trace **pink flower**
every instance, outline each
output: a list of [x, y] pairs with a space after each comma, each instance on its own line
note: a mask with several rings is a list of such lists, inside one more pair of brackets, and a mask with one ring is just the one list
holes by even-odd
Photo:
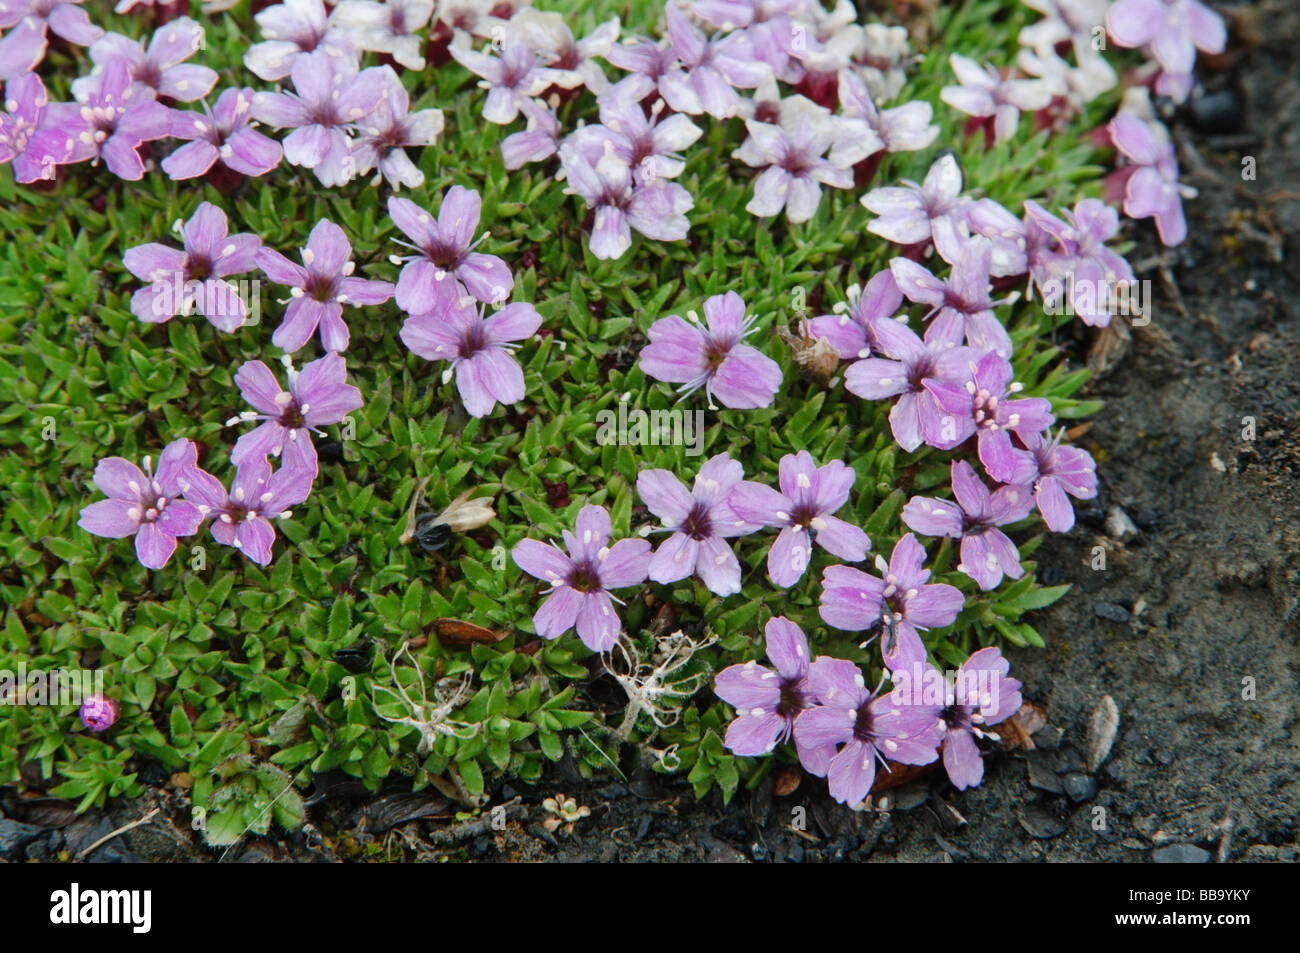
[[926, 660], [926, 650], [917, 629], [941, 628], [954, 622], [963, 605], [963, 594], [953, 586], [941, 583], [929, 584], [930, 571], [922, 568], [925, 552], [913, 534], [907, 533], [896, 544], [887, 565], [881, 557], [877, 557], [878, 578], [848, 566], [830, 566], [823, 573], [820, 616], [829, 624], [845, 631], [866, 631], [880, 624], [882, 656], [886, 666], [892, 670]]
[[304, 469], [314, 477], [318, 470], [318, 458], [309, 434], [322, 426], [338, 422], [363, 404], [359, 389], [346, 384], [346, 362], [338, 353], [331, 353], [296, 370], [287, 356], [282, 359], [288, 375], [288, 390], [282, 389], [269, 368], [260, 359], [244, 363], [234, 377], [245, 399], [257, 411], [243, 413], [227, 422], [228, 425], [255, 420], [263, 421], [256, 429], [240, 437], [231, 453], [231, 463], [239, 467], [245, 459], [283, 455], [283, 466]]
[[812, 663], [808, 682], [822, 703], [801, 713], [795, 723], [795, 741], [810, 749], [828, 749], [836, 752], [828, 759], [825, 772], [832, 798], [851, 806], [861, 803], [869, 794], [875, 779], [876, 762], [886, 759], [901, 764], [927, 764], [936, 760], [943, 731], [938, 705], [913, 704], [903, 705], [890, 696], [867, 691], [861, 670], [852, 662], [823, 656]]
[[988, 352], [977, 361], [967, 361], [968, 378], [964, 381], [925, 379], [924, 386], [933, 396], [945, 415], [941, 425], [941, 438], [936, 445], [943, 449], [950, 449], [977, 433], [979, 458], [988, 474], [1002, 483], [1023, 483], [1022, 462], [1015, 454], [1010, 434], [1038, 433], [1054, 422], [1050, 401], [1044, 398], [1010, 398], [1022, 388], [1018, 383], [1012, 383], [1013, 370], [1011, 364], [994, 352]]
[[186, 500], [194, 504], [205, 520], [212, 519], [212, 535], [221, 544], [232, 546], [260, 565], [269, 564], [275, 532], [272, 520], [290, 517], [289, 508], [306, 501], [312, 487], [314, 473], [301, 467], [285, 466], [273, 472], [266, 457], [249, 457], [238, 467], [229, 494], [218, 479], [196, 466], [188, 466], [182, 471], [180, 482]]
[[133, 293], [131, 312], [147, 323], [164, 323], [179, 314], [188, 315], [193, 310], [205, 316], [218, 330], [229, 333], [241, 327], [248, 318], [247, 307], [235, 285], [224, 279], [255, 268], [255, 255], [261, 243], [257, 236], [249, 233], [229, 234], [226, 214], [219, 208], [204, 201], [182, 228], [183, 251], [158, 243], [149, 243], [128, 249], [122, 262], [132, 274], [149, 284]]
[[[773, 668], [760, 665], [753, 661], [730, 666], [715, 676], [715, 695], [736, 708], [736, 716], [728, 726], [724, 744], [739, 756], [762, 756], [789, 740], [799, 715], [817, 702], [808, 679], [811, 659], [806, 636], [797, 625], [783, 616], [775, 616], [765, 626], [766, 654]], [[833, 748], [820, 747], [808, 748], [795, 737], [801, 763], [812, 773], [820, 776], [825, 774]]]
[[417, 253], [401, 260], [403, 264], [396, 289], [397, 305], [409, 314], [424, 314], [432, 310], [439, 298], [439, 285], [446, 283], [462, 288], [481, 302], [496, 303], [507, 300], [513, 287], [513, 278], [505, 262], [500, 257], [472, 251], [486, 234], [475, 237], [480, 222], [481, 200], [478, 192], [455, 185], [442, 197], [437, 220], [410, 199], [389, 197], [388, 209], [393, 222], [414, 244], [406, 245]]
[[395, 287], [389, 282], [352, 276], [356, 264], [351, 260], [352, 248], [343, 230], [335, 223], [322, 219], [314, 227], [302, 252], [302, 266], [297, 265], [278, 252], [264, 246], [256, 254], [257, 264], [274, 282], [291, 287], [291, 298], [284, 319], [272, 337], [272, 343], [289, 354], [305, 346], [319, 326], [322, 346], [329, 352], [346, 351], [350, 338], [349, 330], [342, 318], [342, 305], [379, 305], [391, 299]]
[[82, 510], [78, 525], [92, 534], [109, 538], [135, 537], [135, 547], [140, 563], [150, 569], [162, 569], [177, 548], [177, 537], [194, 535], [203, 520], [198, 507], [180, 498], [182, 491], [181, 478], [184, 468], [193, 465], [197, 458], [197, 449], [191, 441], [180, 439], [167, 445], [160, 454], [157, 473], [153, 471], [150, 457], [144, 457], [144, 471], [124, 458], [114, 457], [101, 460], [95, 470], [94, 483], [109, 499], [91, 504]]
[[991, 494], [968, 463], [956, 459], [950, 468], [955, 501], [914, 496], [903, 509], [902, 520], [912, 530], [933, 537], [947, 536], [961, 541], [961, 562], [957, 568], [972, 578], [986, 591], [995, 588], [1005, 576], [1018, 580], [1023, 574], [1017, 547], [998, 527], [1025, 519], [1033, 509], [1033, 497], [1026, 486], [1003, 486]]
[[689, 322], [675, 314], [655, 321], [649, 331], [650, 344], [642, 349], [639, 360], [640, 369], [650, 378], [684, 385], [679, 390], [685, 395], [703, 387], [711, 407], [715, 398], [726, 407], [745, 409], [771, 406], [782, 379], [780, 366], [754, 347], [741, 343], [753, 330], [754, 317], [745, 315], [745, 302], [734, 291], [708, 298], [703, 305], [707, 323], [702, 323], [694, 312], [688, 312]]
[[1034, 111], [1044, 108], [1051, 100], [1051, 89], [1044, 81], [1036, 79], [1004, 79], [997, 69], [985, 63], [984, 67], [967, 57], [955, 53], [950, 55], [950, 63], [961, 85], [943, 87], [940, 96], [944, 102], [972, 116], [989, 120], [992, 124], [997, 141], [1007, 140], [1015, 134], [1022, 111]]
[[173, 110], [170, 137], [189, 141], [161, 161], [162, 168], [172, 180], [183, 180], [203, 175], [218, 163], [241, 175], [260, 176], [278, 166], [284, 155], [281, 144], [255, 130], [251, 121], [252, 88], [232, 88], [221, 91], [214, 109], [209, 110], [204, 102], [205, 116], [192, 111]]
[[400, 332], [401, 339], [411, 351], [430, 361], [444, 360], [451, 362], [445, 373], [444, 381], [454, 374], [458, 390], [467, 412], [476, 417], [487, 416], [497, 404], [512, 405], [525, 397], [525, 383], [522, 369], [509, 352], [519, 345], [512, 343], [532, 336], [540, 327], [541, 317], [532, 304], [518, 302], [511, 304], [486, 317], [483, 306], [467, 296], [456, 296], [449, 282], [435, 287], [435, 300], [429, 312], [409, 316]]
[[583, 643], [594, 651], [607, 651], [618, 639], [620, 624], [609, 590], [636, 586], [645, 580], [650, 556], [650, 543], [641, 539], [623, 539], [611, 545], [611, 525], [608, 513], [603, 507], [588, 505], [578, 513], [574, 533], [562, 532], [567, 554], [554, 545], [525, 539], [513, 549], [512, 558], [525, 572], [552, 585], [550, 593], [532, 618], [537, 632], [541, 638], [555, 639], [575, 626]]
[[1131, 114], [1121, 113], [1107, 126], [1116, 148], [1135, 168], [1122, 170], [1127, 174], [1123, 208], [1126, 215], [1136, 219], [1153, 217], [1162, 244], [1171, 247], [1180, 244], [1188, 234], [1182, 203], [1184, 197], [1192, 197], [1197, 193], [1179, 182], [1179, 169], [1173, 144], [1156, 133], [1155, 127]]
[[741, 566], [725, 539], [753, 532], [759, 528], [738, 519], [726, 501], [743, 477], [742, 465], [723, 452], [711, 458], [699, 469], [692, 492], [668, 470], [650, 469], [641, 471], [637, 480], [637, 492], [650, 511], [661, 519], [672, 535], [658, 548], [650, 562], [649, 576], [653, 581], [667, 584], [697, 573], [709, 590], [723, 597], [741, 592]]
[[738, 518], [754, 524], [780, 528], [780, 532], [768, 554], [767, 564], [770, 581], [783, 588], [789, 588], [802, 577], [811, 559], [812, 547], [815, 542], [833, 555], [850, 562], [860, 562], [870, 548], [870, 540], [862, 529], [832, 515], [846, 504], [855, 478], [854, 471], [838, 459], [818, 468], [809, 452], [784, 455], [779, 464], [779, 491], [755, 482], [743, 481], [733, 490], [728, 502]]

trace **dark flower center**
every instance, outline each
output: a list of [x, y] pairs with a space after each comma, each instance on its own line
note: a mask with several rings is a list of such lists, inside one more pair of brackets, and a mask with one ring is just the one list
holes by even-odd
[[327, 302], [334, 298], [336, 291], [336, 281], [334, 277], [309, 272], [304, 288], [305, 295], [321, 302]]
[[792, 508], [790, 515], [790, 520], [791, 524], [808, 528], [814, 519], [819, 515], [817, 510], [811, 503], [801, 503]]
[[926, 353], [907, 369], [908, 381], [909, 388], [914, 392], [919, 392], [924, 389], [923, 382], [925, 378], [934, 376], [934, 359]]
[[555, 65], [555, 68], [570, 70], [576, 69], [581, 63], [581, 58], [576, 46], [571, 46], [561, 51], [559, 58]]
[[703, 503], [696, 503], [681, 525], [680, 531], [695, 540], [700, 541], [711, 538], [714, 534], [709, 510]]
[[151, 61], [146, 60], [133, 71], [133, 79], [153, 89], [158, 89], [162, 78], [160, 69]]
[[453, 270], [459, 265], [461, 257], [458, 250], [436, 242], [431, 242], [423, 248], [426, 257], [437, 267], [444, 270]]
[[804, 155], [796, 149], [787, 149], [786, 153], [778, 164], [783, 169], [792, 175], [798, 177], [804, 175], [811, 166]]
[[783, 679], [780, 692], [780, 698], [775, 712], [784, 719], [792, 719], [808, 707], [802, 689], [802, 679]]
[[305, 427], [305, 418], [296, 399], [291, 401], [282, 413], [279, 419], [280, 425], [291, 430], [296, 430]]
[[857, 712], [853, 733], [855, 739], [867, 744], [874, 744], [875, 734], [873, 724], [873, 718], [868, 705], [864, 704]]
[[475, 320], [464, 333], [460, 345], [460, 357], [468, 358], [487, 347], [489, 343], [483, 321]]
[[946, 707], [942, 710], [939, 717], [950, 728], [964, 728], [969, 729], [971, 725], [970, 720], [971, 709], [966, 706], [954, 704]]
[[202, 282], [212, 276], [213, 270], [213, 263], [207, 256], [194, 254], [188, 255], [187, 272], [190, 279]]
[[598, 573], [593, 565], [586, 563], [579, 563], [574, 565], [566, 582], [568, 586], [580, 592], [600, 592], [603, 588]]

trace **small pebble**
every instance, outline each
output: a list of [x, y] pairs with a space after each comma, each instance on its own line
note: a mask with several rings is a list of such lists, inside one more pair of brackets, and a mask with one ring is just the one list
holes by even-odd
[[1211, 856], [1208, 851], [1190, 844], [1174, 844], [1158, 848], [1152, 852], [1152, 861], [1156, 863], [1208, 863]]
[[1105, 526], [1108, 535], [1117, 540], [1122, 540], [1127, 537], [1138, 535], [1138, 529], [1129, 516], [1120, 508], [1116, 506], [1110, 509], [1106, 517]]
[[1076, 772], [1072, 772], [1062, 779], [1063, 787], [1066, 794], [1074, 803], [1082, 803], [1090, 800], [1097, 794], [1098, 788], [1097, 781], [1092, 776]]
[[1101, 618], [1119, 624], [1126, 624], [1130, 618], [1130, 612], [1122, 606], [1111, 602], [1102, 601], [1095, 604], [1094, 610], [1096, 615]]

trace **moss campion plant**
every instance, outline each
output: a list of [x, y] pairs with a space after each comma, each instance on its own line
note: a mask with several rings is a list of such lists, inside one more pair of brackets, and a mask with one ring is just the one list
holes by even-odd
[[1077, 317], [1096, 328], [1124, 318], [1128, 219], [1152, 217], [1165, 243], [1181, 241], [1184, 186], [1153, 101], [1188, 95], [1196, 51], [1222, 51], [1223, 22], [1196, 0], [979, 0], [939, 5], [914, 37], [887, 3], [715, 0], [533, 6], [483, 0], [92, 5], [0, 0], [0, 162], [2, 392], [1, 667], [102, 671], [105, 693], [92, 703], [27, 704], [27, 687], [0, 680], [0, 778], [90, 805], [143, 792], [144, 768], [188, 777], [211, 845], [304, 821], [300, 792], [329, 771], [378, 787], [395, 774], [479, 805], [497, 776], [540, 780], [546, 762], [570, 757], [585, 774], [616, 767], [626, 747], [724, 797], [795, 760], [853, 807], [895, 766], [941, 762], [958, 788], [980, 783], [982, 746], [1022, 702], [1001, 647], [1043, 644], [1024, 616], [1065, 592], [1038, 584], [1032, 554], [1046, 532], [1071, 530], [1074, 500], [1096, 496], [1094, 461], [1062, 434], [1099, 405], [1072, 397], [1088, 377], [1055, 342], [1057, 325]]

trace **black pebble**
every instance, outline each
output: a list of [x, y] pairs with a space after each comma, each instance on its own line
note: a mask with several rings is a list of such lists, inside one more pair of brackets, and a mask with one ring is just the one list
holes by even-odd
[[338, 464], [344, 460], [344, 449], [342, 443], [338, 441], [328, 441], [317, 445], [316, 449], [317, 455], [320, 462], [327, 465]]
[[1222, 90], [1191, 98], [1188, 107], [1192, 121], [1197, 127], [1208, 132], [1225, 133], [1238, 131], [1242, 127], [1243, 119], [1239, 101], [1235, 93], [1230, 90]]

